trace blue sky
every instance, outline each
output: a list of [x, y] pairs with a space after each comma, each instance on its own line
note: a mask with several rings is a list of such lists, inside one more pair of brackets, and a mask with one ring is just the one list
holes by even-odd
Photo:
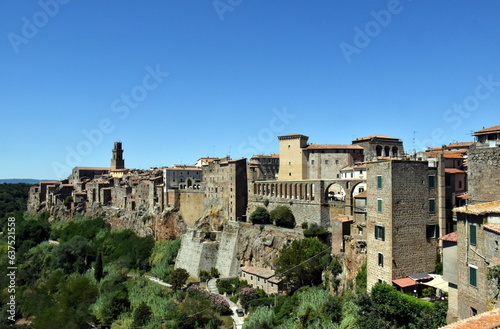
[[458, 141], [472, 141], [471, 131], [499, 124], [500, 92], [500, 2], [492, 0], [478, 2], [466, 1], [298, 1], [228, 0], [188, 1], [184, 0], [116, 1], [41, 0], [3, 2], [0, 12], [0, 96], [2, 127], [0, 134], [0, 178], [25, 178], [54, 179], [65, 178], [73, 166], [109, 166], [113, 141], [122, 141], [127, 168], [145, 168], [183, 163], [191, 164], [203, 156], [249, 157], [253, 154], [278, 152], [277, 135], [295, 133], [308, 134], [310, 142], [328, 144], [349, 144], [355, 138], [378, 134], [402, 138], [406, 151]]

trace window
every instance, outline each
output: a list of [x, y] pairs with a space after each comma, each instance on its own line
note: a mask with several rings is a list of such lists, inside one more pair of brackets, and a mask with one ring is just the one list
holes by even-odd
[[329, 160], [325, 160], [325, 164], [329, 164]]
[[379, 213], [382, 212], [383, 208], [382, 203], [382, 199], [378, 199], [377, 202], [377, 210]]
[[335, 160], [335, 164], [339, 164], [339, 160]]
[[375, 239], [382, 240], [380, 241], [385, 241], [385, 227], [381, 226], [375, 226]]
[[472, 307], [471, 308], [471, 317], [476, 316], [478, 312], [476, 311], [478, 310]]
[[431, 176], [429, 176], [429, 188], [435, 188], [435, 176], [433, 175]]
[[434, 213], [435, 211], [435, 200], [433, 199], [429, 199], [429, 211], [430, 213]]
[[476, 225], [472, 224], [469, 227], [469, 234], [470, 244], [472, 245], [476, 245], [477, 241], [476, 236]]
[[311, 164], [314, 165], [315, 164], [315, 160], [311, 160]]
[[378, 189], [382, 189], [382, 177], [383, 176], [379, 175], [377, 177], [377, 187]]
[[427, 229], [426, 236], [428, 238], [437, 238], [438, 236], [438, 230], [439, 226], [437, 225], [427, 225]]
[[340, 178], [340, 174], [337, 174], [336, 177], [339, 178]]
[[383, 266], [384, 258], [382, 253], [378, 253], [378, 266], [384, 267]]
[[469, 265], [469, 284], [474, 287], [477, 287], [477, 267], [472, 265]]
[[461, 189], [462, 189], [462, 181], [458, 181], [458, 188]]
[[360, 193], [364, 192], [364, 188], [362, 187], [361, 186], [358, 190], [359, 194]]

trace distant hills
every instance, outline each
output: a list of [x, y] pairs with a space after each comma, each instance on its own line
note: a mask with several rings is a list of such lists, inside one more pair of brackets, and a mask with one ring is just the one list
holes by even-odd
[[8, 183], [9, 184], [25, 183], [26, 184], [34, 184], [32, 185], [38, 184], [42, 180], [34, 179], [0, 179], [0, 184]]

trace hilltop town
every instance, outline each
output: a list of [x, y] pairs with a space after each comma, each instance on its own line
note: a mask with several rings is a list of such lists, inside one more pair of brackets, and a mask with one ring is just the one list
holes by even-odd
[[[357, 138], [347, 145], [310, 143], [308, 135], [294, 134], [278, 136], [279, 154], [255, 155], [248, 159], [201, 157], [195, 164], [145, 169], [126, 169], [122, 142], [114, 143], [110, 167], [76, 167], [67, 179], [60, 181], [44, 181], [30, 189], [27, 209], [32, 214], [47, 211], [53, 220], [69, 220], [77, 215], [105, 218], [113, 228], [128, 228], [143, 236], [149, 235], [158, 241], [182, 237], [176, 267], [186, 269], [191, 276], [199, 277], [201, 272], [216, 268], [222, 277], [243, 277], [252, 285], [269, 293], [286, 293], [286, 283], [275, 274], [274, 262], [282, 247], [291, 241], [304, 239], [304, 228], [315, 226], [327, 231], [331, 253], [342, 260], [341, 284], [354, 279], [364, 263], [367, 268], [367, 291], [380, 281], [396, 286], [399, 291], [420, 297], [423, 287], [434, 287], [438, 298], [447, 299], [449, 324], [496, 308], [499, 291], [496, 277], [489, 272], [500, 263], [500, 125], [474, 131], [474, 141], [454, 143], [408, 155], [400, 138], [378, 135]], [[254, 212], [263, 206], [269, 212], [283, 206], [289, 208], [295, 219], [294, 227], [282, 227], [274, 225], [253, 225], [250, 219]], [[441, 276], [435, 269], [441, 262], [443, 267]]]

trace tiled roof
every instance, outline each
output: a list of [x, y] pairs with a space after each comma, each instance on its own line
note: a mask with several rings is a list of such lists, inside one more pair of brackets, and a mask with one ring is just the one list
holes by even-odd
[[500, 327], [500, 309], [494, 309], [487, 312], [481, 313], [473, 317], [462, 320], [448, 325], [441, 328], [442, 329], [492, 329]]
[[58, 181], [40, 181], [40, 184], [60, 184], [60, 182]]
[[339, 215], [335, 217], [334, 216], [333, 220], [337, 220], [344, 223], [345, 222], [350, 222], [354, 220], [353, 216], [345, 215]]
[[491, 213], [500, 213], [500, 201], [493, 201], [495, 202], [491, 202], [479, 204], [468, 206], [464, 206], [456, 208], [453, 209], [453, 212], [457, 212], [461, 213], [477, 215], [483, 215]]
[[110, 169], [110, 167], [77, 167], [78, 170], [86, 170], [93, 171], [91, 170], [98, 171], [109, 171]]
[[454, 168], [445, 168], [445, 173], [454, 174], [465, 174], [467, 173], [463, 170], [458, 169]]
[[364, 191], [354, 196], [354, 198], [366, 198], [367, 196], [367, 191]]
[[447, 147], [451, 148], [460, 147], [468, 147], [472, 145], [474, 143], [472, 142], [458, 142], [456, 143], [450, 143]]
[[275, 275], [275, 271], [270, 269], [254, 267], [246, 266], [242, 268], [241, 269], [241, 270], [247, 273], [255, 275], [261, 277], [266, 278], [266, 279], [271, 277]]
[[402, 279], [398, 279], [391, 281], [395, 284], [402, 288], [416, 285], [417, 283], [417, 282], [410, 278], [400, 278]]
[[458, 151], [445, 151], [444, 154], [444, 158], [449, 159], [462, 159], [464, 158], [464, 154]]
[[500, 125], [498, 125], [491, 127], [482, 129], [475, 132], [474, 133], [475, 136], [482, 135], [482, 134], [486, 134], [494, 132], [500, 132]]
[[369, 136], [363, 137], [355, 139], [355, 141], [362, 141], [369, 140], [373, 138], [390, 139], [395, 140], [399, 140], [399, 138], [396, 138], [383, 135], [371, 135]]
[[343, 145], [325, 144], [311, 144], [306, 147], [308, 149], [363, 149], [361, 146], [357, 145], [347, 144]]
[[456, 198], [463, 199], [463, 200], [467, 200], [468, 198], [468, 193], [464, 193], [459, 195], [457, 193]]
[[309, 137], [301, 134], [288, 134], [286, 135], [277, 136], [279, 137], [277, 138], [282, 137], [302, 137], [300, 136]]
[[439, 238], [440, 240], [452, 242], [457, 242], [458, 240], [458, 236], [457, 232], [453, 232], [448, 234], [447, 234]]
[[500, 234], [500, 224], [495, 223], [491, 223], [489, 224], [485, 224], [484, 227], [486, 229], [496, 233]]

